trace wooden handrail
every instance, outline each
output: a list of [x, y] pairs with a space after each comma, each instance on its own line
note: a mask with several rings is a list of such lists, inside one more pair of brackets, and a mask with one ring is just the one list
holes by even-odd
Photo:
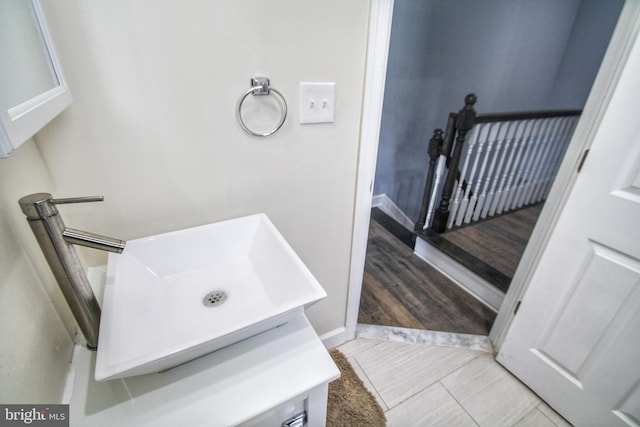
[[577, 116], [581, 115], [582, 110], [549, 110], [545, 111], [538, 111], [503, 113], [496, 113], [477, 115], [473, 124], [511, 121], [520, 120], [544, 118], [555, 117]]

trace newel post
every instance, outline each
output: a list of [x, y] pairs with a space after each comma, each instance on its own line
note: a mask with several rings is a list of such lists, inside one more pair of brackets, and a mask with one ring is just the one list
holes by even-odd
[[429, 206], [431, 201], [431, 197], [434, 178], [436, 170], [436, 163], [439, 156], [440, 156], [443, 142], [443, 133], [442, 129], [436, 129], [428, 145], [428, 154], [430, 158], [428, 171], [424, 189], [423, 199], [419, 219], [414, 228], [414, 233], [419, 233], [424, 229]]
[[463, 148], [467, 133], [473, 127], [476, 114], [474, 108], [477, 98], [475, 94], [468, 94], [465, 98], [465, 105], [458, 113], [455, 125], [457, 133], [455, 144], [449, 165], [446, 180], [443, 188], [442, 197], [439, 207], [434, 211], [434, 217], [431, 228], [436, 232], [440, 233], [445, 231], [449, 215], [449, 207], [455, 184], [456, 177]]

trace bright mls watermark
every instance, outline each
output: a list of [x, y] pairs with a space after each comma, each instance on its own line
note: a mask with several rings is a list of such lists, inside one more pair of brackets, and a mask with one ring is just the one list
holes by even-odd
[[35, 405], [29, 404], [0, 404], [0, 427], [19, 426], [65, 427], [69, 427], [69, 404], [63, 404]]

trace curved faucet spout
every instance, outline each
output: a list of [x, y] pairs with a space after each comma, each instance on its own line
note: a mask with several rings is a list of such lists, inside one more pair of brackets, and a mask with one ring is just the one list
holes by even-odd
[[117, 253], [122, 253], [125, 247], [126, 243], [124, 240], [116, 239], [92, 233], [70, 228], [65, 228], [62, 234], [66, 242], [100, 250]]

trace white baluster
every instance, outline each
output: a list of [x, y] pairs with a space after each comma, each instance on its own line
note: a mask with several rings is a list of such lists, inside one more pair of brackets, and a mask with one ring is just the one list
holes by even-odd
[[555, 136], [557, 135], [558, 126], [560, 122], [559, 118], [548, 119], [549, 123], [545, 130], [544, 134], [540, 136], [541, 144], [539, 155], [536, 159], [532, 189], [529, 198], [530, 203], [536, 203], [536, 195], [540, 187], [541, 178], [548, 167], [548, 162], [549, 154], [554, 143]]
[[460, 173], [460, 176], [456, 190], [454, 194], [453, 202], [451, 205], [449, 217], [447, 223], [447, 228], [452, 228], [459, 208], [463, 191], [462, 187], [465, 180], [467, 168], [476, 143], [478, 137], [477, 126], [471, 130], [469, 137], [469, 142], [466, 150], [466, 154], [463, 166]]
[[495, 214], [498, 215], [502, 213], [511, 185], [515, 175], [515, 171], [517, 167], [517, 161], [520, 155], [521, 137], [524, 130], [523, 121], [517, 121], [517, 130], [515, 135], [509, 142], [511, 149], [505, 170], [505, 178], [501, 182], [501, 186], [499, 190], [500, 196], [498, 199], [498, 203], [496, 207]]
[[554, 144], [554, 150], [550, 156], [549, 165], [549, 169], [543, 178], [535, 197], [536, 201], [541, 201], [545, 200], [549, 190], [554, 180], [560, 165], [564, 157], [567, 148], [573, 133], [574, 126], [580, 117], [567, 117], [562, 119], [562, 124], [558, 133], [558, 135]]
[[532, 164], [532, 168], [530, 176], [530, 182], [525, 191], [523, 197], [523, 205], [527, 205], [532, 203], [532, 198], [534, 191], [537, 187], [537, 182], [539, 171], [541, 167], [541, 161], [547, 139], [553, 122], [553, 118], [544, 118], [538, 132], [536, 135], [532, 135], [532, 137], [535, 142], [535, 155]]
[[442, 188], [442, 177], [444, 174], [446, 166], [446, 156], [440, 155], [437, 161], [435, 173], [434, 178], [434, 183], [430, 199], [430, 201], [424, 226], [423, 229], [429, 228], [432, 216], [435, 209], [435, 204], [439, 201], [437, 196], [441, 194]]
[[[501, 145], [503, 138], [498, 136], [503, 128], [504, 130], [503, 137], [506, 132], [507, 126], [503, 122], [492, 123], [492, 131], [489, 137], [489, 141], [485, 158], [485, 163], [489, 156], [491, 157], [491, 162], [489, 168], [484, 175], [482, 191], [478, 197], [477, 205], [474, 211], [473, 221], [477, 221], [479, 219], [485, 205], [485, 201], [487, 200], [487, 191], [493, 177], [493, 173], [498, 160]], [[484, 172], [486, 162], [482, 167]], [[493, 151], [491, 149], [495, 147]]]
[[[475, 210], [478, 197], [478, 193], [482, 177], [487, 163], [489, 150], [485, 153], [483, 153], [483, 149], [488, 140], [488, 136], [493, 125], [493, 123], [488, 124], [478, 125], [483, 127], [478, 131], [480, 135], [477, 147], [476, 154], [467, 185], [467, 192], [468, 204], [463, 208], [461, 207], [459, 215], [459, 223], [470, 223], [474, 210]], [[482, 165], [478, 174], [476, 175], [478, 164], [482, 157]]]
[[535, 119], [531, 121], [532, 125], [531, 129], [528, 129], [527, 134], [527, 140], [528, 148], [525, 161], [524, 160], [522, 185], [514, 202], [514, 208], [519, 208], [524, 205], [525, 195], [530, 188], [532, 184], [533, 173], [535, 157], [538, 145], [538, 140], [537, 136], [540, 134], [540, 130], [543, 120], [539, 119]]
[[502, 212], [512, 210], [515, 206], [515, 201], [516, 197], [523, 186], [524, 162], [526, 159], [526, 154], [531, 148], [531, 140], [530, 136], [531, 134], [532, 120], [524, 120], [523, 133], [521, 139], [520, 147], [516, 158], [514, 164], [511, 183], [509, 185], [509, 190], [505, 199], [505, 203]]
[[570, 136], [566, 133], [571, 123], [571, 117], [564, 117], [560, 119], [557, 133], [554, 139], [553, 146], [547, 162], [548, 166], [547, 168], [541, 176], [537, 191], [534, 195], [537, 202], [545, 199], [544, 195], [547, 184], [552, 182], [555, 178], [557, 170], [556, 166], [558, 166], [564, 155]]
[[536, 155], [537, 142], [535, 136], [535, 126], [538, 120], [534, 119], [526, 119], [525, 129], [522, 136], [522, 144], [520, 150], [521, 156], [514, 166], [514, 181], [505, 200], [505, 205], [502, 211], [508, 211], [513, 209], [518, 205], [518, 200], [523, 192], [527, 182], [527, 172], [532, 166], [532, 158]]
[[499, 161], [495, 171], [491, 188], [487, 196], [487, 200], [481, 214], [481, 218], [485, 218], [494, 214], [501, 193], [499, 192], [503, 184], [499, 184], [506, 178], [504, 167], [506, 158], [510, 150], [509, 141], [512, 137], [516, 127], [514, 122], [508, 122], [506, 128], [506, 134], [500, 143], [501, 152]]

